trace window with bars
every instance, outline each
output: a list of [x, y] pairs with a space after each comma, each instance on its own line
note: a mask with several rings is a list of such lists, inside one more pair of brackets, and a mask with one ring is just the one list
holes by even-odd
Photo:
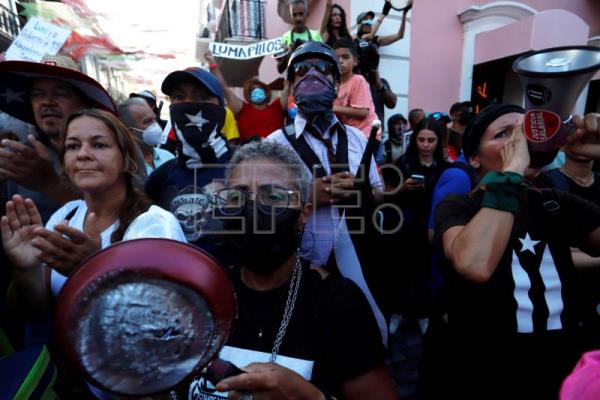
[[16, 37], [20, 30], [20, 25], [19, 20], [17, 14], [11, 11], [6, 7], [4, 5], [0, 5], [0, 31], [6, 35], [12, 37]]
[[265, 1], [259, 0], [228, 0], [229, 22], [229, 37], [233, 39], [249, 40], [254, 39], [263, 39], [266, 37], [265, 30]]

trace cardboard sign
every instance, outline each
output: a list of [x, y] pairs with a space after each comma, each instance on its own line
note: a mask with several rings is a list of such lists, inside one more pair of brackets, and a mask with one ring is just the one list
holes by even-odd
[[214, 42], [210, 44], [210, 51], [214, 57], [218, 57], [242, 60], [256, 58], [281, 52], [281, 46], [283, 42], [282, 37], [270, 40], [254, 43], [250, 45], [235, 45], [226, 43]]
[[65, 42], [70, 35], [71, 31], [33, 17], [31, 17], [6, 52], [6, 60], [13, 60], [39, 62], [45, 54], [55, 55]]

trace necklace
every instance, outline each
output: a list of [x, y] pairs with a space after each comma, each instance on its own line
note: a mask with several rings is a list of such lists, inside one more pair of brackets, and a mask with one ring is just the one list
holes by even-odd
[[299, 256], [297, 256], [295, 265], [290, 283], [290, 287], [289, 289], [284, 312], [280, 326], [278, 330], [271, 354], [270, 362], [274, 362], [277, 356], [288, 326], [292, 316], [297, 297], [298, 292], [300, 285], [302, 273], [302, 267]]
[[574, 176], [569, 173], [562, 167], [561, 166], [560, 171], [580, 186], [584, 187], [588, 187], [592, 185], [594, 182], [594, 175], [591, 171], [587, 177], [582, 179], [582, 178]]
[[[280, 324], [273, 344], [270, 358], [270, 362], [274, 362], [277, 357], [280, 347], [293, 313], [301, 281], [302, 273], [302, 266], [299, 255], [297, 256], [287, 292], [287, 296], [285, 306]], [[262, 339], [265, 333], [265, 329], [270, 325], [268, 322], [261, 328], [253, 328], [258, 330], [258, 338]], [[273, 313], [278, 312], [276, 311], [281, 308], [277, 305]], [[247, 323], [251, 323], [248, 319], [244, 318]], [[276, 303], [280, 304], [279, 301]]]

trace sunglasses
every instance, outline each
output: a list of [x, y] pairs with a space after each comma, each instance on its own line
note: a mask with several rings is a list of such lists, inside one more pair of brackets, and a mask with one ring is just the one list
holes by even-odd
[[294, 74], [299, 77], [306, 75], [313, 67], [320, 73], [324, 75], [332, 74], [334, 70], [334, 66], [330, 63], [326, 61], [322, 60], [316, 60], [312, 61], [300, 61], [294, 65]]

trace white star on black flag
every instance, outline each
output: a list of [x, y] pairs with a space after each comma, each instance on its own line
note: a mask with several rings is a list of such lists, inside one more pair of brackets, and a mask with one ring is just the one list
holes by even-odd
[[211, 122], [208, 120], [203, 118], [202, 115], [202, 111], [200, 111], [195, 115], [185, 114], [188, 119], [189, 119], [190, 123], [186, 124], [186, 126], [194, 126], [198, 127], [199, 130], [202, 130], [203, 125], [206, 123]]
[[0, 95], [0, 96], [4, 98], [7, 104], [11, 103], [15, 101], [22, 103], [24, 101], [22, 97], [25, 93], [26, 92], [18, 92], [6, 87], [6, 89], [5, 93], [1, 94]]

